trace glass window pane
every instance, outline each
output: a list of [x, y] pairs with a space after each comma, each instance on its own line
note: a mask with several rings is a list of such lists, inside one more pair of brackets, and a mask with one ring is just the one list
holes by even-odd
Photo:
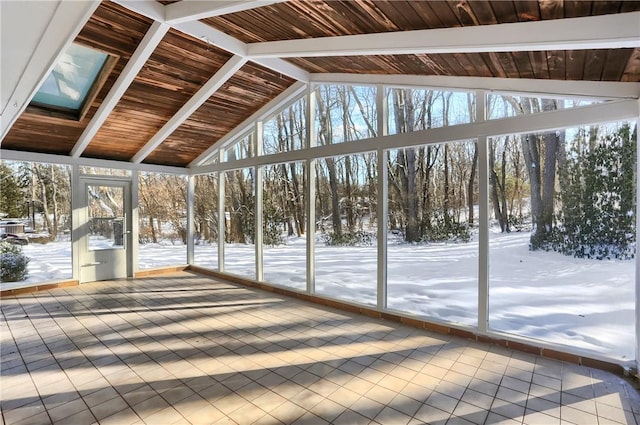
[[62, 56], [34, 97], [32, 101], [38, 104], [76, 110], [81, 108], [89, 92], [109, 55], [77, 44], [71, 44], [68, 49]]
[[263, 127], [263, 155], [273, 154], [281, 152], [286, 152], [300, 149], [304, 146], [306, 138], [306, 98], [303, 98], [292, 104], [283, 110], [274, 117], [264, 122]]
[[388, 308], [448, 322], [472, 325], [477, 324], [478, 270], [478, 244], [476, 227], [478, 190], [477, 183], [477, 143], [469, 141], [423, 146], [389, 151], [389, 196], [388, 210], [389, 218], [387, 274], [388, 278]]
[[120, 187], [93, 185], [87, 185], [88, 207], [88, 218], [89, 230], [88, 250], [114, 249], [124, 249], [124, 188]]
[[185, 264], [187, 259], [186, 240], [186, 181], [185, 177], [177, 175], [157, 173], [139, 173], [139, 268], [144, 269], [180, 265]]
[[[21, 247], [22, 251], [30, 260], [28, 266], [28, 274], [25, 280], [14, 283], [18, 285], [35, 284], [72, 278], [71, 237], [71, 188], [70, 167], [62, 165], [7, 161], [1, 161], [0, 166], [0, 218], [0, 233], [10, 233], [24, 242], [28, 240], [28, 244]], [[2, 282], [0, 288], [9, 288], [10, 283]], [[41, 191], [44, 184], [48, 190]]]
[[487, 107], [486, 111], [487, 119], [497, 119], [522, 115], [532, 114], [550, 110], [567, 109], [605, 102], [607, 100], [585, 99], [566, 99], [535, 97], [529, 97], [505, 93], [504, 94], [491, 93], [487, 95]]
[[256, 279], [255, 264], [255, 249], [254, 238], [255, 232], [254, 209], [255, 201], [254, 188], [255, 184], [253, 167], [243, 169], [224, 172], [225, 213], [224, 211], [225, 226], [224, 269], [227, 272], [252, 279]]
[[107, 176], [122, 177], [131, 177], [131, 171], [124, 169], [117, 169], [97, 167], [80, 166], [80, 173], [87, 175]]
[[475, 93], [458, 91], [444, 91], [424, 89], [398, 88], [387, 89], [387, 103], [389, 108], [388, 125], [388, 134], [397, 134], [469, 123], [473, 122], [475, 118]]
[[195, 176], [195, 193], [194, 222], [195, 228], [194, 261], [196, 265], [210, 269], [218, 269], [218, 174], [208, 174]]
[[343, 85], [322, 85], [316, 89], [316, 108], [315, 125], [318, 145], [334, 144], [375, 137], [377, 129], [376, 87]]
[[253, 156], [253, 132], [245, 137], [235, 142], [224, 150], [224, 154], [223, 161], [231, 161], [241, 159], [245, 159]]
[[303, 163], [289, 163], [268, 166], [264, 168], [263, 217], [263, 269], [265, 281], [304, 290], [306, 286], [306, 229], [304, 193], [304, 173], [305, 169]]
[[491, 329], [524, 336], [568, 347], [595, 352], [601, 355], [622, 360], [634, 359], [635, 263], [636, 240], [635, 223], [635, 191], [636, 145], [635, 124], [616, 123], [611, 125], [597, 125], [544, 133], [537, 133], [497, 137], [490, 140], [491, 182], [490, 272], [489, 323]]
[[377, 155], [373, 153], [362, 154], [320, 159], [317, 163], [316, 221], [317, 225], [315, 255], [315, 277], [316, 291], [320, 294], [365, 304], [376, 305], [377, 299], [377, 228], [376, 213], [377, 191]]

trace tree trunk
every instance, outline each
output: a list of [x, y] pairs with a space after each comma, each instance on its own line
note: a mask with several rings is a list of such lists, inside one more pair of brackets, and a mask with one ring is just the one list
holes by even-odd
[[353, 192], [351, 181], [351, 161], [350, 156], [346, 156], [345, 159], [345, 198], [346, 200], [345, 205], [346, 215], [348, 230], [353, 233], [356, 224], [355, 221], [354, 205], [353, 198], [354, 197]]
[[450, 199], [449, 168], [449, 144], [445, 143], [444, 146], [444, 193], [443, 206], [444, 222], [447, 232], [451, 230], [450, 207]]
[[474, 184], [477, 171], [478, 157], [479, 154], [478, 149], [478, 144], [476, 141], [474, 144], [474, 151], [472, 164], [471, 171], [469, 179], [467, 188], [468, 216], [468, 224], [470, 228], [474, 223]]
[[491, 198], [493, 206], [495, 219], [497, 219], [499, 223], [502, 232], [510, 232], [508, 221], [506, 205], [506, 191], [505, 187], [506, 181], [506, 145], [507, 141], [505, 141], [505, 146], [502, 155], [501, 171], [503, 179], [499, 180], [495, 168], [495, 142], [492, 142], [490, 146], [489, 165]]
[[521, 142], [523, 154], [528, 174], [530, 187], [530, 197], [533, 231], [531, 238], [532, 248], [536, 249], [539, 248], [544, 239], [544, 224], [542, 219], [543, 203], [542, 205], [540, 159], [538, 146], [539, 142], [538, 136], [534, 134], [529, 134], [522, 137]]
[[[406, 219], [405, 240], [408, 242], [418, 242], [421, 238], [419, 228], [416, 180], [416, 157], [414, 148], [408, 148], [399, 150], [398, 159], [400, 170], [399, 175], [403, 191], [404, 205], [404, 211]], [[394, 90], [394, 108], [396, 119], [397, 133], [407, 133], [413, 131], [413, 122], [414, 112], [412, 92], [409, 88], [405, 90]]]
[[59, 218], [57, 198], [58, 194], [56, 175], [55, 171], [55, 167], [52, 163], [51, 168], [51, 177], [52, 193], [53, 215], [53, 226], [55, 235], [57, 238], [57, 232], [59, 228]]
[[336, 171], [335, 162], [334, 158], [328, 158], [325, 160], [327, 165], [329, 177], [329, 182], [331, 198], [331, 203], [332, 225], [333, 233], [337, 236], [342, 235], [342, 227], [338, 194], [338, 188]]
[[44, 178], [44, 174], [41, 169], [39, 164], [34, 167], [39, 185], [40, 189], [40, 201], [42, 205], [43, 211], [43, 217], [47, 231], [49, 234], [49, 240], [53, 241], [56, 237], [56, 230], [52, 224], [51, 220], [49, 216], [49, 211], [46, 182]]

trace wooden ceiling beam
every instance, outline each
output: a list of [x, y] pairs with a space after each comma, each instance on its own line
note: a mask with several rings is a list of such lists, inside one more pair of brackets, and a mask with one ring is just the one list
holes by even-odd
[[288, 58], [376, 55], [431, 54], [493, 52], [602, 49], [635, 48], [640, 47], [640, 12], [631, 12], [618, 14], [540, 21], [464, 27], [341, 36], [253, 43], [247, 44], [247, 52], [250, 59], [261, 58]]
[[239, 12], [265, 6], [284, 1], [285, 0], [232, 0], [228, 1], [212, 0], [184, 0], [176, 3], [165, 5], [165, 22], [172, 25], [180, 23], [233, 13]]
[[169, 29], [168, 25], [156, 21], [152, 25], [124, 68], [108, 94], [74, 146], [71, 152], [71, 156], [76, 158], [80, 157], [93, 138], [97, 133], [119, 101], [163, 38]]
[[165, 124], [145, 145], [130, 161], [134, 163], [140, 163], [149, 155], [174, 131], [230, 78], [247, 62], [248, 59], [235, 55], [217, 71], [180, 109], [172, 118], [168, 120]]

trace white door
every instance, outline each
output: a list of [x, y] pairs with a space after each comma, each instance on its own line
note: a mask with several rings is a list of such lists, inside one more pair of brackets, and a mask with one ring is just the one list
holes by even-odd
[[124, 278], [128, 276], [130, 258], [128, 254], [127, 246], [130, 242], [131, 224], [127, 221], [131, 215], [130, 182], [113, 180], [90, 178], [81, 178], [80, 182], [84, 192], [80, 214], [81, 220], [79, 246], [80, 250], [80, 279], [81, 283], [88, 282]]

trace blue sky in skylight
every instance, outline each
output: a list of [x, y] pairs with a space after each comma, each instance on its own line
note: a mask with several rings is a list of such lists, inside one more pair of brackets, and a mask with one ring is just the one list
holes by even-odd
[[32, 101], [41, 105], [57, 107], [74, 110], [80, 110], [89, 92], [100, 72], [107, 58], [107, 54], [76, 44], [71, 44], [56, 65], [34, 97]]

